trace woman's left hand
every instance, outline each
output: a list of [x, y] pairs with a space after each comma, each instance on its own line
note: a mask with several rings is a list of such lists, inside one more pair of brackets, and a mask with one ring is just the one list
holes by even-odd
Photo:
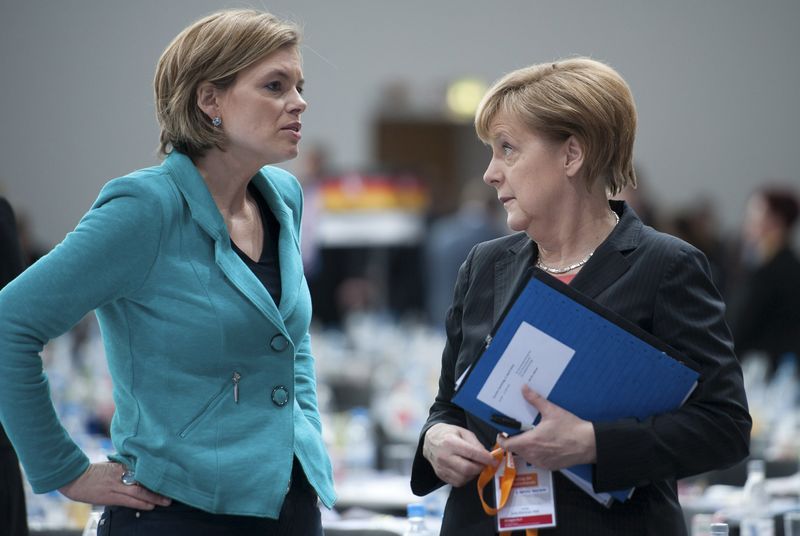
[[596, 448], [593, 424], [552, 403], [528, 387], [523, 386], [523, 397], [541, 413], [540, 423], [532, 430], [507, 438], [499, 434], [497, 440], [500, 446], [522, 457], [526, 462], [543, 469], [556, 470], [578, 464], [596, 462]]

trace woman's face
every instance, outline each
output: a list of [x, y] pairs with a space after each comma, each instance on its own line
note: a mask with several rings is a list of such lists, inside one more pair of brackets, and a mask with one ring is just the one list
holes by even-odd
[[497, 190], [498, 197], [507, 212], [507, 224], [513, 231], [525, 231], [531, 234], [537, 223], [551, 221], [558, 216], [558, 198], [566, 193], [567, 180], [566, 173], [566, 142], [555, 142], [535, 133], [501, 111], [493, 121], [490, 130], [490, 144], [492, 151], [492, 158], [484, 175], [484, 181]]
[[274, 52], [239, 73], [234, 84], [221, 93], [218, 100], [219, 114], [228, 142], [225, 149], [241, 159], [260, 161], [260, 165], [282, 162], [297, 156], [301, 132], [300, 114], [308, 107], [301, 95], [304, 83], [299, 54], [295, 48], [287, 47]]
[[746, 241], [751, 244], [758, 244], [766, 234], [768, 217], [768, 209], [766, 201], [759, 195], [753, 195], [748, 199], [745, 210], [743, 229], [743, 236]]

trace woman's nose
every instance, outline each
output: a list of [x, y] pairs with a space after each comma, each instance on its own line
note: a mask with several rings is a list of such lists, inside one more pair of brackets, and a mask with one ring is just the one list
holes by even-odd
[[307, 103], [299, 92], [296, 92], [295, 97], [290, 104], [290, 112], [296, 114], [300, 114], [304, 112], [307, 107]]
[[483, 176], [483, 181], [488, 185], [495, 187], [499, 184], [502, 178], [501, 174], [495, 165], [494, 159], [492, 159], [489, 164]]

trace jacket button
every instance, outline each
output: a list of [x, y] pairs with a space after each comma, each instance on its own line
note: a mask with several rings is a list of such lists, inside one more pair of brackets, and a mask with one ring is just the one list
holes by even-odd
[[288, 346], [288, 339], [281, 334], [278, 334], [271, 338], [270, 345], [271, 349], [275, 351], [280, 352], [284, 351]]
[[285, 406], [289, 400], [289, 393], [287, 387], [280, 385], [275, 387], [272, 391], [271, 397], [272, 401], [276, 406], [281, 407]]

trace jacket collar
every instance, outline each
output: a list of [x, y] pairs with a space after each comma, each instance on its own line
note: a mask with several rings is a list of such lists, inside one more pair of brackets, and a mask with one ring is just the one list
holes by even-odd
[[213, 239], [215, 246], [215, 261], [228, 279], [270, 320], [285, 332], [284, 320], [296, 306], [303, 271], [283, 265], [298, 257], [299, 246], [294, 231], [293, 214], [274, 185], [265, 174], [263, 170], [253, 177], [254, 184], [264, 198], [280, 224], [279, 247], [279, 256], [281, 260], [281, 277], [282, 293], [279, 309], [262, 284], [231, 247], [230, 236], [224, 221], [201, 175], [189, 157], [174, 150], [163, 163], [187, 203], [192, 218], [203, 231]]
[[[639, 243], [643, 224], [633, 210], [625, 202], [612, 200], [609, 207], [620, 216], [620, 221], [605, 240], [595, 251], [592, 257], [580, 271], [572, 282], [574, 288], [590, 298], [594, 298], [611, 285], [628, 270], [630, 264], [626, 257], [626, 253], [636, 248]], [[495, 263], [494, 319], [498, 319], [514, 295], [518, 286], [522, 283], [528, 269], [534, 266], [538, 257], [538, 249], [535, 242], [520, 232], [519, 237], [508, 248], [506, 254]]]
[[572, 282], [574, 288], [590, 298], [594, 298], [616, 281], [629, 269], [630, 263], [626, 254], [638, 246], [643, 226], [642, 222], [632, 209], [623, 201], [610, 201], [610, 206], [620, 218], [619, 222], [606, 239], [595, 251], [591, 258], [576, 276]]

